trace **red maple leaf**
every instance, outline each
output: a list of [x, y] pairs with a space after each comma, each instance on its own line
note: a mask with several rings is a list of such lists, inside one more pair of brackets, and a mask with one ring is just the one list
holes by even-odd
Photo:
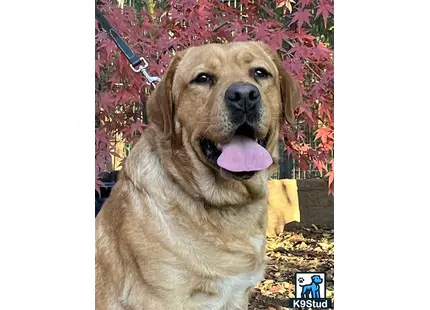
[[233, 40], [233, 41], [237, 42], [238, 41], [248, 41], [249, 39], [249, 34], [247, 33], [241, 33], [237, 35], [236, 35]]
[[[98, 33], [95, 36], [95, 41], [96, 45], [99, 44], [99, 45], [106, 40], [107, 40], [107, 36], [108, 36], [106, 32], [102, 31]], [[97, 29], [97, 26], [96, 27]], [[100, 46], [99, 47], [100, 49]]]
[[269, 32], [267, 28], [267, 26], [263, 25], [259, 25], [261, 26], [255, 29], [254, 28], [255, 38], [257, 40], [266, 41], [269, 34]]
[[104, 93], [106, 94], [101, 95], [99, 99], [99, 103], [100, 107], [104, 109], [104, 110], [111, 111], [114, 109], [117, 102], [117, 98], [113, 95], [109, 93]]
[[202, 17], [206, 17], [210, 15], [210, 13], [207, 6], [206, 5], [202, 5], [197, 9], [195, 11], [196, 15]]
[[122, 127], [121, 132], [126, 136], [133, 136], [134, 132], [134, 130], [131, 126], [128, 126], [123, 128]]
[[300, 157], [299, 164], [300, 169], [305, 171], [309, 170], [309, 165], [306, 157], [301, 155]]
[[313, 166], [317, 169], [321, 176], [322, 174], [323, 169], [326, 170], [327, 170], [327, 167], [325, 163], [321, 160], [313, 160]]
[[327, 21], [329, 14], [333, 14], [334, 13], [333, 8], [333, 4], [329, 1], [331, 0], [319, 0], [320, 2], [316, 13], [316, 17], [319, 17], [317, 16], [322, 15], [324, 22], [324, 26], [327, 27]]
[[100, 78], [100, 69], [103, 65], [101, 61], [101, 60], [96, 59], [95, 62], [95, 74], [96, 78]]
[[313, 122], [314, 118], [312, 112], [309, 107], [307, 107], [303, 105], [304, 106], [300, 106], [298, 110], [298, 115], [304, 114], [304, 115], [308, 117], [311, 122]]
[[311, 47], [307, 47], [306, 45], [296, 45], [292, 47], [291, 47], [289, 51], [290, 53], [294, 53], [294, 56], [306, 59], [309, 57], [309, 53], [313, 50]]
[[185, 16], [184, 16], [183, 12], [181, 12], [175, 9], [173, 9], [171, 13], [171, 16], [170, 16], [172, 20], [180, 21], [180, 22], [184, 20], [185, 20]]
[[138, 122], [136, 123], [134, 123], [129, 126], [127, 126], [120, 130], [127, 136], [132, 137], [133, 137], [137, 130], [141, 135], [146, 127], [146, 124]]
[[228, 28], [229, 31], [234, 31], [236, 35], [242, 33], [243, 26], [243, 22], [241, 20], [237, 20], [235, 21], [230, 23], [230, 26]]
[[334, 52], [328, 48], [323, 44], [320, 41], [317, 46], [316, 44], [316, 48], [314, 48], [312, 52], [312, 56], [320, 61], [330, 59], [330, 55]]
[[311, 4], [313, 4], [315, 0], [298, 0], [298, 2], [301, 6], [301, 8], [303, 8], [308, 5]]
[[[329, 193], [334, 194], [334, 172], [333, 167], [332, 165], [332, 170], [331, 170], [324, 176], [327, 177], [328, 177], [328, 183], [329, 189]], [[333, 161], [334, 160], [330, 161], [333, 162]]]
[[304, 131], [300, 129], [298, 129], [296, 135], [296, 139], [299, 141], [303, 141], [305, 138]]
[[154, 24], [152, 23], [147, 19], [145, 19], [142, 23], [141, 25], [143, 29], [144, 30], [148, 31], [152, 31], [154, 28]]
[[326, 127], [321, 127], [316, 131], [316, 135], [315, 140], [320, 139], [323, 144], [327, 143], [328, 136], [330, 133], [330, 129]]
[[139, 95], [136, 91], [135, 93], [134, 90], [130, 88], [122, 88], [118, 93], [117, 98], [119, 98], [119, 102], [120, 101], [124, 103], [130, 101], [138, 101]]
[[302, 75], [303, 63], [299, 58], [300, 57], [295, 57], [293, 58], [287, 58], [285, 62], [284, 60], [284, 67], [287, 71], [292, 73], [295, 74], [297, 79], [300, 80], [301, 78], [297, 76]]
[[310, 20], [309, 22], [310, 15], [310, 11], [309, 9], [305, 9], [302, 11], [295, 11], [297, 12], [293, 13], [293, 17], [291, 22], [290, 25], [295, 22], [297, 22], [297, 26], [300, 28], [302, 28], [303, 23], [307, 23], [310, 27]]
[[135, 123], [130, 126], [135, 130], [133, 131], [137, 131], [142, 134], [147, 125], [143, 123], [139, 122]]
[[305, 40], [313, 42], [315, 39], [316, 38], [305, 29], [299, 28], [292, 34], [293, 38], [295, 38], [299, 40], [299, 42], [301, 42]]
[[282, 41], [285, 35], [285, 31], [283, 29], [279, 29], [271, 33], [267, 42], [270, 47], [274, 50], [280, 49], [278, 48], [282, 46]]
[[108, 138], [106, 134], [106, 132], [102, 131], [99, 129], [98, 128], [95, 132], [95, 138], [96, 144], [103, 143], [109, 144], [108, 143]]

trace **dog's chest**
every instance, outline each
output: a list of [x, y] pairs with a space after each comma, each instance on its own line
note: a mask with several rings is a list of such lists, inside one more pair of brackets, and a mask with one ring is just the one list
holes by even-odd
[[[204, 285], [208, 288], [212, 288], [209, 290], [214, 292], [212, 294], [202, 293], [193, 296], [193, 305], [192, 309], [205, 310], [214, 309], [246, 309], [248, 302], [248, 291], [259, 283], [264, 279], [265, 264], [262, 262], [258, 269], [248, 272], [232, 276], [219, 278]], [[265, 235], [258, 235], [250, 238], [250, 244], [259, 251], [264, 251], [264, 247]]]
[[244, 274], [218, 279], [212, 284], [217, 292], [217, 294], [208, 294], [202, 293], [193, 296], [190, 309], [201, 310], [217, 310], [224, 309], [226, 310], [247, 309], [248, 301], [248, 290], [256, 286], [261, 281], [264, 279], [264, 266], [255, 271]]
[[230, 277], [219, 280], [220, 290], [221, 294], [220, 295], [220, 299], [227, 303], [232, 300], [236, 297], [246, 294], [247, 290], [254, 287], [261, 281], [264, 279], [264, 269], [263, 267], [258, 270], [248, 273]]
[[[246, 273], [220, 279], [216, 282], [219, 286], [223, 296], [227, 299], [231, 298], [231, 293], [234, 294], [236, 293], [241, 294], [248, 289], [257, 285], [264, 277], [264, 265], [261, 265], [259, 269]], [[258, 235], [250, 238], [249, 240], [253, 247], [258, 251], [264, 251], [265, 237], [264, 235]]]

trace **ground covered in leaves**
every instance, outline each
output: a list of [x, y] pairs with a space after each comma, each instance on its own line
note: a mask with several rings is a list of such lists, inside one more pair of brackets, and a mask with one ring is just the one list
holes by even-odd
[[285, 310], [290, 309], [288, 306], [288, 298], [295, 298], [294, 276], [295, 272], [325, 272], [327, 285], [326, 288], [326, 298], [332, 298], [334, 303], [333, 277], [334, 273], [334, 236], [332, 228], [312, 225], [308, 227], [299, 227], [289, 228], [278, 237], [268, 237], [266, 249], [269, 261], [267, 266], [265, 279], [254, 291], [251, 296], [249, 310], [265, 309], [270, 310]]

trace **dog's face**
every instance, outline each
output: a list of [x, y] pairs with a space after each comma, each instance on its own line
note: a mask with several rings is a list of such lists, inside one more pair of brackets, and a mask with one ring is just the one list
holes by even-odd
[[226, 44], [210, 44], [190, 48], [176, 55], [165, 75], [148, 102], [148, 117], [164, 134], [166, 139], [172, 140], [172, 147], [186, 147], [188, 155], [212, 170], [213, 173], [221, 175], [225, 179], [246, 180], [252, 178], [258, 171], [267, 170], [278, 157], [278, 143], [280, 126], [285, 118], [290, 124], [294, 124], [294, 111], [301, 102], [301, 96], [297, 85], [289, 73], [284, 70], [278, 57], [265, 44], [258, 42], [242, 42]]
[[323, 281], [319, 275], [315, 275], [311, 277], [313, 283], [317, 284], [321, 284]]

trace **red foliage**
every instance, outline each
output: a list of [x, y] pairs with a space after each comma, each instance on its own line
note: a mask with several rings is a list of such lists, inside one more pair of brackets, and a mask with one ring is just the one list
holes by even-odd
[[[281, 21], [265, 0], [255, 1], [255, 5], [248, 1], [243, 1], [243, 12], [215, 0], [184, 0], [182, 1], [170, 1], [170, 8], [166, 11], [156, 10], [154, 18], [145, 11], [137, 12], [128, 6], [122, 9], [110, 4], [100, 5], [101, 9], [112, 25], [126, 40], [137, 55], [146, 57], [149, 64], [148, 71], [150, 75], [161, 76], [168, 64], [172, 53], [190, 46], [214, 42], [260, 40], [265, 42], [282, 57], [284, 66], [299, 81], [305, 104], [297, 111], [299, 122], [298, 129], [292, 129], [286, 122], [282, 134], [286, 143], [286, 150], [295, 160], [299, 160], [301, 169], [307, 169], [311, 166], [315, 167], [322, 175], [328, 178], [330, 190], [333, 194], [333, 154], [334, 150], [333, 97], [334, 73], [333, 50], [317, 40], [309, 31], [311, 24], [318, 18], [322, 17], [326, 26], [328, 16], [333, 14], [333, 0], [316, 0], [276, 1], [279, 10], [285, 10], [286, 15]], [[105, 169], [106, 164], [114, 150], [111, 141], [115, 134], [122, 133], [127, 142], [132, 143], [144, 129], [139, 95], [141, 91], [147, 93], [150, 89], [144, 82], [141, 75], [133, 72], [125, 58], [96, 22], [96, 62], [95, 66], [96, 88], [96, 116], [101, 125], [96, 130], [96, 174]], [[316, 132], [313, 142], [309, 140], [308, 131]]]

